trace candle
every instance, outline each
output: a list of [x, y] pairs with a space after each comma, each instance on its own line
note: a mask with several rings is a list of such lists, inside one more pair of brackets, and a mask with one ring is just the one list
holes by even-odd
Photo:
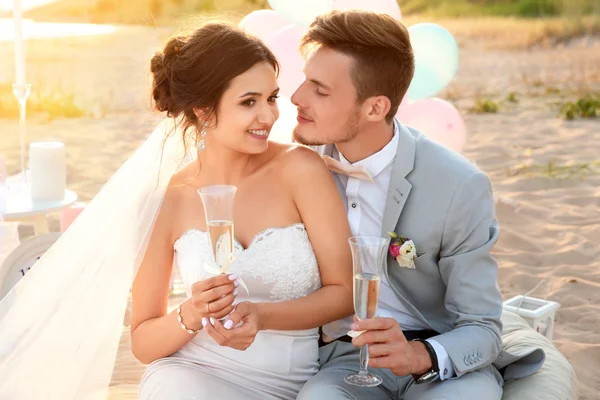
[[66, 165], [65, 148], [64, 143], [58, 142], [35, 142], [30, 144], [29, 155], [30, 180], [32, 201], [63, 201], [66, 187]]
[[26, 85], [25, 64], [25, 44], [23, 34], [22, 0], [14, 0], [13, 17], [15, 33], [14, 39], [15, 57], [15, 64], [16, 84], [21, 85]]
[[3, 214], [6, 214], [8, 193], [7, 184], [7, 173], [5, 159], [0, 155], [0, 225], [1, 225]]

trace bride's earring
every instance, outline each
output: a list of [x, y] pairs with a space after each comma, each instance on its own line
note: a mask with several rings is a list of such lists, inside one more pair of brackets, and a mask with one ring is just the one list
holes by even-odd
[[200, 131], [200, 139], [197, 144], [197, 146], [196, 146], [199, 151], [203, 151], [205, 148], [205, 139], [204, 139], [207, 133], [208, 122], [204, 122]]

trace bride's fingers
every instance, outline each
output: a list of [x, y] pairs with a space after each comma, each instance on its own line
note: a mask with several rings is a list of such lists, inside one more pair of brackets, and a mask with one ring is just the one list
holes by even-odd
[[[215, 332], [215, 336], [217, 336], [220, 338], [224, 338], [220, 341], [217, 341], [220, 345], [225, 346], [232, 347], [237, 349], [239, 344], [239, 338], [237, 334], [231, 331], [226, 327], [225, 327], [221, 321], [217, 320], [213, 320], [213, 324], [210, 328]], [[228, 324], [227, 320], [225, 323]]]
[[233, 283], [228, 283], [230, 284], [223, 285], [209, 290], [202, 293], [199, 297], [200, 298], [205, 301], [210, 302], [217, 300], [229, 294], [232, 294], [236, 289]]
[[[229, 305], [218, 312], [214, 312], [210, 314], [210, 317], [214, 317], [213, 318], [218, 320], [225, 317], [231, 313], [234, 309], [234, 307], [233, 305]], [[211, 309], [212, 311], [212, 307], [211, 305]]]
[[229, 275], [218, 275], [202, 281], [195, 282], [191, 287], [192, 292], [205, 292], [210, 290], [221, 286], [230, 284], [237, 279], [237, 275], [231, 274]]
[[228, 329], [231, 325], [231, 321], [227, 320], [223, 325], [220, 321], [215, 321], [213, 328], [217, 334], [219, 334], [226, 340], [219, 344], [239, 350], [245, 350], [253, 343], [256, 332], [253, 333], [251, 329]]
[[232, 326], [237, 326], [243, 319], [248, 313], [245, 303], [241, 303], [236, 306], [234, 311], [233, 311], [229, 317], [230, 318], [228, 319], [232, 321]]
[[206, 307], [206, 312], [215, 319], [215, 314], [220, 314], [225, 309], [229, 307], [234, 303], [235, 297], [231, 294], [212, 302], [207, 303]]
[[244, 324], [243, 328], [238, 328], [232, 329], [232, 320], [227, 320], [223, 323], [220, 321], [213, 318], [211, 323], [210, 321], [205, 328], [207, 332], [219, 345], [233, 348], [239, 350], [244, 351], [254, 342], [257, 330], [254, 326]]
[[228, 339], [223, 336], [217, 329], [215, 326], [221, 325], [219, 321], [213, 318], [210, 318], [210, 319], [204, 328], [207, 333], [215, 340], [215, 342], [222, 346], [226, 345], [228, 341]]
[[245, 318], [243, 324], [239, 327], [230, 316], [229, 323], [225, 321], [225, 328], [231, 325], [231, 330], [232, 334], [244, 341], [249, 346], [254, 340], [258, 332], [257, 322], [250, 316], [249, 318]]
[[257, 331], [255, 324], [251, 323], [245, 323], [240, 327], [231, 329], [231, 334], [230, 341], [233, 345], [231, 346], [240, 350], [244, 350], [248, 348], [254, 341], [256, 337]]
[[192, 303], [194, 306], [200, 313], [209, 314], [220, 311], [223, 307], [217, 308], [211, 303], [229, 294], [232, 294], [235, 288], [233, 284], [228, 284], [205, 292], [192, 294]]
[[230, 331], [224, 324], [227, 324], [227, 321], [223, 321], [215, 320], [213, 326], [216, 332], [223, 336], [227, 341], [231, 340], [232, 336], [234, 336]]

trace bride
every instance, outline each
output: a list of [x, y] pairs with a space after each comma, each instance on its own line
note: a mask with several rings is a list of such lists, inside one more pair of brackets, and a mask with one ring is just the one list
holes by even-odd
[[[175, 117], [182, 116], [187, 126], [199, 127], [197, 160], [188, 164], [172, 177], [145, 256], [133, 285], [132, 350], [141, 362], [152, 362], [141, 381], [140, 399], [214, 398], [239, 399], [295, 398], [300, 388], [318, 369], [318, 326], [352, 313], [351, 266], [347, 242], [349, 232], [342, 203], [328, 169], [314, 151], [298, 146], [268, 142], [269, 132], [278, 116], [276, 71], [278, 66], [274, 55], [259, 41], [225, 25], [210, 24], [188, 37], [171, 39], [162, 53], [154, 56], [151, 69], [154, 75], [153, 95], [157, 108]], [[211, 256], [198, 188], [214, 184], [230, 184], [238, 187], [234, 204], [235, 248], [229, 276], [213, 276], [201, 267]], [[175, 255], [190, 298], [180, 305], [181, 325], [178, 321], [178, 311], [166, 313], [171, 261]], [[249, 294], [238, 285], [237, 276], [248, 284]]]
[[[0, 304], [0, 399], [105, 399], [118, 346], [121, 325], [131, 287], [132, 301], [131, 343], [134, 355], [148, 366], [140, 385], [140, 399], [226, 398], [231, 399], [294, 399], [303, 384], [318, 371], [318, 327], [352, 314], [352, 286], [351, 257], [347, 241], [350, 234], [344, 207], [328, 169], [315, 151], [299, 146], [268, 141], [269, 132], [277, 117], [277, 60], [263, 42], [225, 24], [209, 23], [186, 37], [173, 37], [151, 60], [154, 106], [168, 117], [110, 180], [81, 215]], [[234, 203], [235, 247], [229, 274], [215, 276], [203, 268], [204, 262], [212, 258], [199, 188], [217, 183], [238, 186]], [[173, 312], [167, 313], [168, 292], [173, 262], [177, 262], [189, 297]]]

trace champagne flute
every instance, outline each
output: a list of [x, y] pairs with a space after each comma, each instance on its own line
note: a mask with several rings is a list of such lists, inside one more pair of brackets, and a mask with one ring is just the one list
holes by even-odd
[[232, 259], [234, 243], [233, 204], [234, 197], [237, 190], [237, 186], [227, 185], [213, 185], [200, 188], [198, 191], [203, 203], [206, 223], [211, 245], [211, 251], [215, 264], [222, 274], [227, 274]]
[[[388, 241], [382, 237], [364, 236], [356, 236], [349, 239], [353, 262], [354, 284], [353, 296], [355, 312], [359, 320], [367, 319], [375, 317], [378, 306], [381, 276], [382, 269], [386, 261]], [[356, 373], [348, 374], [345, 378], [345, 382], [359, 387], [373, 387], [382, 383], [381, 377], [368, 371], [368, 345], [363, 345], [360, 350], [360, 370]]]

